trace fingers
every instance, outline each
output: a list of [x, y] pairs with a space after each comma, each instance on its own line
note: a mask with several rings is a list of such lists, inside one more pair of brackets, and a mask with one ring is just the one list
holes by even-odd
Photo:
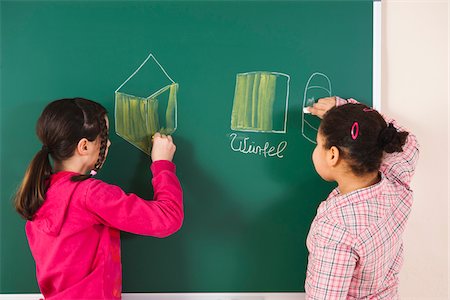
[[309, 106], [311, 107], [308, 107], [308, 111], [313, 115], [318, 115], [320, 111], [319, 109], [313, 106]]
[[319, 107], [318, 108], [327, 110], [331, 109], [331, 108], [336, 106], [336, 101], [335, 97], [325, 97], [327, 98], [323, 98], [319, 99], [317, 103], [315, 104]]
[[335, 97], [325, 97], [327, 98], [322, 98], [320, 99], [310, 107], [308, 108], [310, 113], [319, 117], [319, 118], [323, 118], [326, 112], [332, 108], [336, 105], [336, 101]]
[[152, 139], [153, 143], [151, 155], [153, 161], [161, 160], [165, 160], [172, 161], [176, 148], [175, 144], [173, 142], [173, 138], [169, 135], [162, 134], [158, 132], [154, 134]]
[[309, 107], [309, 110], [311, 114], [320, 117], [318, 118], [323, 118], [324, 114], [328, 111], [327, 107], [328, 106], [322, 105], [319, 103], [315, 103], [313, 106]]
[[324, 102], [316, 102], [318, 103], [314, 103], [313, 106], [315, 109], [322, 110], [328, 110], [330, 108], [328, 103]]
[[326, 97], [324, 98], [320, 98], [318, 101], [318, 103], [327, 103], [333, 105], [337, 104], [336, 103], [336, 97]]
[[152, 137], [152, 139], [153, 143], [155, 139], [168, 139], [172, 142], [173, 141], [171, 136], [170, 136], [163, 134], [159, 133], [161, 132], [156, 132]]

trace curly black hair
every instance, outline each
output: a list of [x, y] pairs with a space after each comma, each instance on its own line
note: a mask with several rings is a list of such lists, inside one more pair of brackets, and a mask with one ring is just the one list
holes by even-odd
[[381, 114], [374, 110], [363, 104], [357, 104], [349, 103], [341, 106], [334, 107], [327, 112], [324, 116], [320, 126], [319, 131], [325, 139], [324, 147], [328, 149], [335, 145], [339, 149], [344, 158], [349, 164], [353, 172], [358, 175], [362, 175], [379, 170], [384, 152], [388, 153], [401, 152], [404, 144], [409, 133], [404, 131], [399, 131], [394, 127], [392, 123], [387, 124]]

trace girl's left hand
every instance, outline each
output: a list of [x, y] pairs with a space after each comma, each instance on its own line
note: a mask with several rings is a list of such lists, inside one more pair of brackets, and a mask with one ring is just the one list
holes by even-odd
[[322, 98], [317, 101], [319, 102], [314, 103], [313, 106], [308, 108], [311, 114], [317, 116], [322, 119], [325, 113], [332, 108], [336, 106], [336, 97], [325, 97], [327, 98]]

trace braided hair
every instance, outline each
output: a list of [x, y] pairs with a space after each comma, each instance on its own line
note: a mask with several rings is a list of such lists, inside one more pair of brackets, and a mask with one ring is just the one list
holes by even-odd
[[98, 160], [94, 166], [94, 169], [88, 174], [75, 175], [70, 179], [75, 182], [77, 181], [81, 181], [89, 178], [96, 174], [99, 171], [103, 164], [105, 160], [105, 156], [107, 148], [108, 138], [109, 140], [108, 129], [105, 117], [106, 113], [106, 109], [104, 115], [99, 115], [97, 119], [99, 131], [99, 134], [97, 135], [100, 139], [100, 147]]
[[[104, 161], [107, 148], [108, 138], [108, 130], [106, 122], [106, 117], [107, 111], [101, 104], [84, 98], [67, 98], [54, 101], [48, 104], [43, 111], [37, 123], [36, 130], [37, 135], [43, 145], [31, 162], [27, 170], [14, 199], [16, 211], [25, 219], [31, 220], [36, 212], [42, 205], [44, 201], [45, 194], [48, 188], [48, 179], [52, 172], [51, 157], [54, 162], [61, 162], [72, 157], [79, 141], [84, 138], [90, 141], [94, 141], [100, 136], [100, 147], [99, 156], [93, 171], [97, 172], [102, 166]], [[72, 176], [71, 181], [81, 181], [90, 178], [92, 174], [81, 174]]]
[[345, 160], [347, 161], [352, 171], [357, 175], [362, 175], [379, 170], [382, 161], [383, 153], [388, 153], [401, 152], [404, 144], [409, 133], [397, 130], [392, 123], [387, 123], [381, 115], [376, 111], [363, 104], [358, 104], [351, 103], [332, 108], [325, 114], [318, 131], [324, 136], [326, 149], [336, 146]]

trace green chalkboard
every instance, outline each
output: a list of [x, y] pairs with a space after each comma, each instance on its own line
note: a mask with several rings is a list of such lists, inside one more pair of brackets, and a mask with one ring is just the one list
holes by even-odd
[[[24, 222], [13, 210], [12, 197], [30, 160], [41, 146], [34, 133], [35, 122], [46, 103], [57, 98], [81, 96], [101, 102], [110, 112], [112, 144], [107, 162], [97, 177], [151, 200], [149, 156], [114, 133], [114, 111], [115, 91], [151, 53], [177, 85], [177, 128], [173, 135], [177, 146], [175, 161], [185, 197], [185, 221], [181, 230], [169, 238], [159, 239], [122, 233], [123, 292], [303, 292], [307, 261], [306, 237], [319, 202], [325, 198], [334, 185], [321, 180], [315, 172], [311, 159], [314, 132], [302, 132], [302, 126], [318, 124], [312, 117], [301, 115], [304, 100], [328, 94], [356, 98], [368, 104], [372, 104], [373, 1], [142, 1], [130, 2], [108, 1], [36, 1], [1, 1], [1, 214], [0, 293], [19, 293], [38, 292], [33, 261], [24, 232]], [[243, 91], [243, 86], [260, 86], [265, 75], [278, 83], [272, 97], [276, 103], [271, 112], [272, 128], [263, 121], [265, 130], [237, 121], [232, 127], [232, 117], [235, 101], [250, 101]], [[138, 81], [147, 78], [145, 66], [136, 75], [136, 82], [122, 89], [136, 89], [132, 93], [149, 95], [148, 87]], [[239, 79], [238, 74], [253, 73]]]

